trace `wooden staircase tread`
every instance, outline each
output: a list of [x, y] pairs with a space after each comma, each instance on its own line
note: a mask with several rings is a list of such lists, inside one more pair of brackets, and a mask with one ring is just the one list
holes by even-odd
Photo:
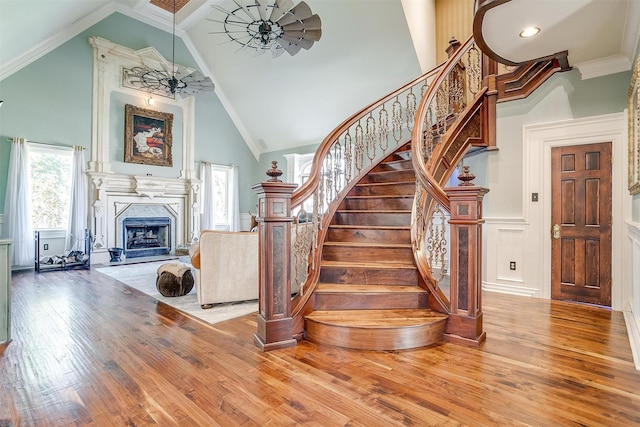
[[415, 180], [411, 180], [413, 181], [404, 181], [384, 182], [380, 182], [360, 183], [356, 184], [356, 187], [369, 186], [395, 186], [401, 184], [415, 184]]
[[427, 293], [427, 291], [416, 285], [412, 286], [404, 285], [393, 285], [371, 284], [351, 284], [329, 283], [319, 283], [316, 292], [348, 293], [377, 293], [381, 294], [390, 293]]
[[378, 310], [330, 310], [313, 311], [304, 318], [319, 323], [346, 326], [344, 327], [375, 329], [391, 329], [401, 327], [412, 327], [441, 322], [446, 320], [449, 316], [427, 309], [382, 309]]
[[381, 213], [399, 213], [404, 214], [411, 213], [411, 210], [407, 210], [387, 209], [389, 210], [381, 209], [374, 209], [366, 210], [368, 209], [352, 210], [347, 210], [341, 209], [343, 210], [337, 210], [336, 213], [368, 213], [372, 214]]
[[384, 248], [410, 248], [412, 247], [411, 243], [380, 243], [374, 242], [352, 241], [325, 241], [324, 246], [345, 247], [351, 246], [362, 247], [367, 247], [371, 248], [375, 247]]
[[390, 195], [384, 194], [382, 195], [348, 195], [344, 198], [347, 199], [363, 199], [365, 200], [374, 199], [393, 198], [391, 199], [404, 198], [414, 198], [414, 194], [408, 195], [410, 194], [394, 194]]
[[411, 226], [397, 225], [360, 225], [338, 224], [331, 224], [327, 227], [331, 228], [342, 229], [355, 229], [376, 230], [409, 230]]
[[354, 267], [376, 269], [417, 269], [417, 267], [412, 263], [386, 262], [382, 261], [368, 262], [354, 262], [344, 261], [322, 260], [321, 263], [322, 266], [333, 267]]

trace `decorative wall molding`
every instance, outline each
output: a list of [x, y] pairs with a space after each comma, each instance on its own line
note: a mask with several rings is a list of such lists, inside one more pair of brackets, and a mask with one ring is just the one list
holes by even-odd
[[[99, 37], [90, 37], [89, 42], [94, 49], [92, 128], [92, 140], [91, 159], [89, 163], [89, 172], [111, 173], [110, 150], [111, 116], [110, 118], [111, 93], [116, 92], [123, 93], [139, 98], [145, 97], [147, 92], [126, 87], [122, 83], [122, 69], [143, 66], [151, 68], [170, 68], [171, 64], [153, 47], [147, 47], [136, 51]], [[195, 140], [194, 128], [195, 102], [193, 97], [182, 98], [177, 95], [174, 99], [163, 97], [163, 103], [174, 105], [182, 109], [182, 135], [178, 139], [174, 134], [174, 142], [181, 141], [183, 154], [181, 170], [181, 178], [188, 179], [196, 177], [194, 160]]]
[[584, 80], [630, 70], [632, 62], [629, 56], [618, 54], [605, 58], [592, 61], [583, 62], [575, 65], [575, 66], [580, 72], [582, 80]]
[[[532, 269], [532, 265], [529, 260], [525, 243], [527, 239], [528, 224], [523, 217], [490, 217], [485, 219], [484, 234], [486, 244], [484, 260], [484, 267], [483, 290], [491, 291], [530, 297], [541, 297], [541, 290], [538, 282], [528, 280], [526, 275], [527, 269]], [[515, 270], [510, 269], [510, 262], [515, 262], [516, 266]]]
[[0, 236], [3, 236], [3, 230], [4, 218], [4, 214], [1, 214], [0, 212]]
[[177, 245], [183, 245], [197, 240], [199, 233], [199, 194], [200, 184], [195, 171], [195, 136], [194, 132], [195, 102], [193, 97], [163, 98], [163, 103], [177, 106], [182, 109], [182, 134], [180, 139], [182, 150], [182, 163], [179, 177], [140, 176], [114, 173], [110, 161], [111, 119], [110, 115], [111, 93], [117, 92], [143, 98], [146, 92], [123, 86], [122, 68], [142, 66], [157, 68], [171, 65], [153, 46], [136, 51], [98, 37], [90, 37], [89, 42], [94, 49], [94, 65], [92, 127], [92, 147], [88, 173], [92, 187], [90, 204], [92, 230], [95, 238], [93, 248], [98, 257], [105, 256], [108, 248], [118, 245], [120, 236], [116, 219], [117, 213], [132, 204], [160, 205], [175, 213], [175, 226], [171, 240]]
[[113, 13], [116, 9], [113, 2], [99, 9], [95, 12], [86, 16], [69, 26], [65, 27], [64, 31], [58, 33], [23, 53], [18, 57], [0, 66], [0, 81], [1, 81], [57, 48], [82, 32], [99, 22]]
[[[628, 133], [626, 112], [534, 125], [523, 126], [523, 189], [522, 193], [523, 219], [528, 223], [525, 242], [527, 264], [535, 267], [524, 274], [524, 280], [528, 287], [539, 287], [540, 297], [551, 298], [551, 239], [550, 235], [551, 221], [551, 148], [554, 147], [606, 142], [611, 141], [613, 158], [612, 171], [612, 215], [614, 219], [612, 227], [612, 309], [622, 310], [629, 285], [623, 281], [623, 267], [625, 255], [623, 248], [625, 237], [622, 220], [631, 209], [627, 186], [627, 147]], [[533, 192], [540, 194], [538, 202], [532, 202], [530, 197]]]
[[482, 285], [484, 291], [496, 292], [520, 296], [533, 297], [538, 297], [539, 290], [536, 288], [531, 288], [524, 286], [523, 282], [518, 282], [511, 285], [504, 283], [499, 283], [483, 281]]
[[624, 315], [636, 369], [640, 370], [640, 223], [627, 222], [628, 235], [628, 239], [630, 247], [630, 258], [628, 264], [630, 272], [628, 279], [631, 287], [631, 293], [625, 304]]

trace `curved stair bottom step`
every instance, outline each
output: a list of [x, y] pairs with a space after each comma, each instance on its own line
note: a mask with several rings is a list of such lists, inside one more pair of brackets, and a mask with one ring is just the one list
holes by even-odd
[[314, 311], [305, 317], [306, 339], [312, 342], [360, 350], [402, 350], [423, 347], [442, 342], [447, 316], [427, 309], [418, 310], [352, 310]]

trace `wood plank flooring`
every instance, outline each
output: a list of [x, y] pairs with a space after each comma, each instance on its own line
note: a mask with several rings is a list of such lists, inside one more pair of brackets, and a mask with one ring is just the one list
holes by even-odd
[[13, 341], [0, 349], [0, 426], [56, 426], [79, 425], [112, 426], [267, 426], [306, 425], [327, 426], [458, 425], [481, 426], [640, 426], [640, 372], [635, 371], [622, 314], [595, 307], [489, 293], [484, 293], [486, 342], [478, 350], [445, 343], [421, 350], [385, 352], [361, 352], [301, 342], [297, 347], [263, 354], [254, 346], [255, 314], [211, 326], [187, 316], [96, 271], [20, 272], [14, 273], [12, 307]]

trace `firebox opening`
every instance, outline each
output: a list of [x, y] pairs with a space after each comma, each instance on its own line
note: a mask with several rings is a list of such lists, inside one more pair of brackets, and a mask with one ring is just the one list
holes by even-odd
[[146, 256], [165, 255], [170, 253], [171, 249], [171, 219], [167, 217], [141, 218], [136, 217], [131, 218], [125, 218], [123, 221], [123, 232], [124, 252], [125, 256], [129, 258]]

